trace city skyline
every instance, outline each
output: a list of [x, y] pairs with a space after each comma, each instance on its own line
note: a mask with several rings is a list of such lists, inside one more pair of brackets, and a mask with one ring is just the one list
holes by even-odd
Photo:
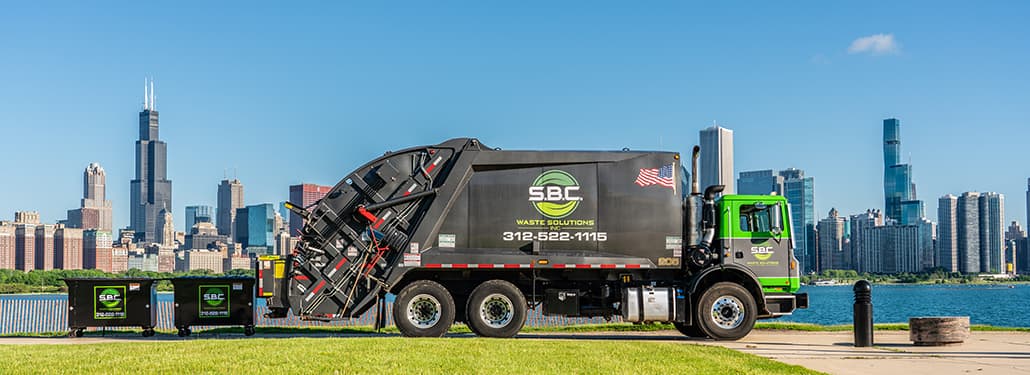
[[[904, 121], [905, 150], [900, 159], [914, 166], [926, 212], [935, 212], [936, 198], [949, 192], [994, 191], [1007, 195], [1004, 219], [1026, 222], [1023, 179], [1030, 176], [1030, 167], [1007, 162], [1020, 159], [1021, 137], [1030, 115], [1025, 109], [1028, 51], [1016, 48], [1029, 34], [1017, 10], [934, 6], [934, 19], [917, 25], [906, 21], [924, 14], [926, 4], [869, 5], [861, 10], [815, 5], [803, 16], [769, 4], [755, 4], [762, 17], [742, 15], [727, 6], [701, 9], [688, 5], [662, 4], [629, 12], [600, 6], [589, 12], [564, 4], [543, 15], [527, 6], [501, 15], [475, 6], [451, 13], [426, 5], [403, 11], [331, 5], [317, 11], [296, 7], [275, 13], [255, 8], [251, 18], [234, 16], [230, 5], [218, 5], [186, 32], [172, 27], [183, 11], [165, 8], [137, 18], [132, 13], [157, 9], [101, 9], [73, 3], [60, 8], [21, 4], [0, 15], [0, 24], [24, 36], [0, 49], [10, 59], [0, 63], [0, 126], [19, 135], [0, 140], [0, 147], [30, 162], [5, 164], [0, 171], [23, 182], [0, 187], [0, 218], [9, 219], [15, 210], [39, 210], [46, 222], [55, 222], [80, 203], [82, 166], [95, 161], [105, 166], [116, 228], [124, 228], [130, 219], [128, 181], [133, 178], [132, 146], [139, 77], [153, 75], [161, 87], [162, 137], [169, 145], [168, 178], [176, 182], [172, 211], [177, 229], [185, 232], [185, 205], [216, 205], [213, 187], [231, 170], [248, 187], [246, 204], [285, 201], [285, 187], [304, 182], [333, 185], [348, 171], [382, 152], [462, 136], [478, 137], [487, 145], [509, 149], [663, 149], [688, 153], [698, 130], [715, 120], [735, 131], [736, 171], [794, 167], [820, 179], [816, 206], [854, 213], [882, 205], [882, 161], [869, 155], [883, 146], [878, 121], [893, 116]], [[879, 52], [850, 47], [855, 39], [888, 33], [897, 44]], [[639, 25], [632, 34], [598, 37], [597, 28], [626, 20]], [[390, 128], [390, 137], [339, 147], [356, 134]], [[465, 19], [488, 20], [474, 34]], [[976, 14], [992, 22], [964, 23], [967, 14]], [[416, 61], [397, 59], [414, 51], [425, 57]], [[63, 44], [61, 51], [30, 46]], [[369, 36], [368, 43], [352, 41], [351, 35]], [[83, 29], [82, 21], [105, 26]], [[67, 60], [69, 50], [82, 58]], [[581, 27], [568, 27], [572, 16]]]

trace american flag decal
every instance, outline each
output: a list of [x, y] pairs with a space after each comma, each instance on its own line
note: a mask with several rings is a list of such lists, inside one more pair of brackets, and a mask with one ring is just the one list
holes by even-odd
[[639, 173], [634, 183], [642, 187], [656, 185], [667, 188], [674, 189], [675, 185], [675, 181], [673, 177], [673, 164], [669, 164], [658, 168], [646, 168], [640, 169]]

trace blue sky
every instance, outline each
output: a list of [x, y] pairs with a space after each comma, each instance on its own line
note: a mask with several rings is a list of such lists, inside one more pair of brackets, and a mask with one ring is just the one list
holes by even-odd
[[646, 7], [616, 2], [440, 2], [321, 4], [170, 2], [165, 3], [105, 2], [103, 8], [84, 3], [25, 2], [2, 5], [0, 15], [0, 169], [0, 218], [10, 220], [15, 210], [39, 210], [47, 223], [62, 219], [81, 199], [82, 170], [94, 160], [105, 166], [117, 227], [126, 226], [134, 144], [144, 76], [155, 77], [162, 138], [167, 141], [177, 229], [182, 230], [185, 204], [215, 204], [216, 186], [227, 170], [243, 180], [247, 205], [285, 200], [290, 183], [335, 184], [346, 172], [387, 150], [470, 135], [504, 149], [660, 149], [686, 152], [698, 140], [698, 130], [717, 122], [736, 131], [736, 171], [797, 167], [816, 179], [816, 209], [822, 218], [832, 206], [847, 214], [882, 207], [882, 118], [901, 118], [903, 154], [912, 161], [920, 198], [927, 200], [927, 214], [935, 221], [937, 196], [971, 190], [1005, 193], [1007, 218], [1024, 222], [1026, 180], [1030, 171], [1025, 155], [1030, 122], [1030, 28], [1025, 21], [1030, 3], [992, 1], [987, 8], [971, 2], [860, 2], [722, 3], [648, 2]]

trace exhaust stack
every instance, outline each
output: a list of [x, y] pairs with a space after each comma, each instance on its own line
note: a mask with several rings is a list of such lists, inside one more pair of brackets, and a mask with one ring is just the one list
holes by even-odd
[[698, 175], [698, 162], [700, 150], [700, 146], [696, 145], [692, 149], [691, 164], [691, 195], [696, 195], [700, 194], [699, 188]]

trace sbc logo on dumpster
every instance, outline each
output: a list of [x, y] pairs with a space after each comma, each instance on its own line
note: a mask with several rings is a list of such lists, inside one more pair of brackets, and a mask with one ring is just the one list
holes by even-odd
[[223, 318], [229, 316], [229, 291], [230, 289], [228, 285], [201, 285], [198, 290], [199, 296], [199, 316], [202, 318]]
[[94, 305], [94, 319], [123, 319], [126, 317], [125, 298], [125, 286], [94, 286], [94, 293], [95, 300]]

